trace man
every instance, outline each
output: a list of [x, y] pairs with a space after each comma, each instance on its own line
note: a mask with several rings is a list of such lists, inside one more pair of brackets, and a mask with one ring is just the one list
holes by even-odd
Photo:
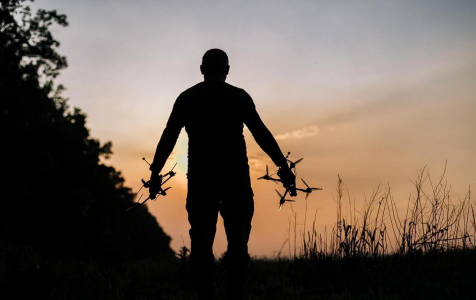
[[157, 147], [153, 162], [150, 167], [151, 175], [150, 196], [153, 200], [158, 192], [158, 176], [173, 149], [182, 127], [185, 127], [189, 137], [188, 189], [186, 207], [190, 224], [191, 252], [190, 263], [195, 286], [200, 299], [215, 299], [215, 287], [214, 280], [216, 269], [213, 248], [218, 213], [222, 214], [228, 245], [224, 258], [226, 293], [226, 299], [242, 299], [250, 258], [248, 251], [248, 242], [254, 209], [253, 194], [251, 186], [245, 140], [243, 134], [243, 123], [247, 126], [260, 146], [280, 169], [281, 179], [285, 187], [295, 186], [295, 176], [288, 167], [287, 162], [274, 138], [259, 117], [252, 99], [244, 90], [225, 83], [229, 71], [228, 58], [224, 51], [217, 49], [211, 49], [204, 54], [200, 68], [204, 81], [186, 90], [177, 98], [168, 122]]

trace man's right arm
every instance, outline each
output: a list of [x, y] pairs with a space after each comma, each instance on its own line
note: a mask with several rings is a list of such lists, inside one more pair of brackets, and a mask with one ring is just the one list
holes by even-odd
[[181, 130], [185, 123], [184, 118], [183, 105], [181, 97], [179, 96], [175, 103], [171, 114], [157, 146], [153, 161], [150, 167], [151, 173], [151, 177], [150, 181], [151, 183], [149, 191], [150, 193], [151, 199], [154, 199], [160, 187], [158, 185], [159, 180], [158, 176], [171, 153], [175, 145]]
[[163, 132], [160, 140], [157, 146], [153, 161], [150, 167], [151, 171], [159, 173], [162, 169], [171, 153], [175, 145], [181, 130], [184, 125], [183, 106], [182, 100], [180, 96], [175, 103], [169, 119]]

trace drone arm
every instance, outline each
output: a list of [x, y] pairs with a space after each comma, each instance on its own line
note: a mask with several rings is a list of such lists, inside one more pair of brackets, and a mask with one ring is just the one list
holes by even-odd
[[169, 177], [162, 182], [161, 185], [165, 184], [165, 183], [171, 179], [170, 175]]
[[184, 120], [182, 104], [181, 97], [179, 96], [175, 103], [171, 114], [156, 149], [154, 159], [150, 167], [151, 172], [160, 173], [167, 160], [171, 153], [175, 145], [181, 130], [184, 125]]

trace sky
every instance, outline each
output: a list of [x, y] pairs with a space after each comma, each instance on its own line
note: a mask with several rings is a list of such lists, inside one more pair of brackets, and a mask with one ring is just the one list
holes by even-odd
[[[245, 129], [255, 200], [255, 212], [249, 246], [251, 256], [274, 256], [283, 249], [282, 254], [287, 255], [290, 222], [294, 222], [292, 210], [297, 214], [297, 230], [302, 232], [307, 203], [307, 221], [316, 214], [316, 228], [321, 232], [335, 223], [337, 175], [343, 179], [351, 197], [360, 206], [380, 183], [390, 187], [402, 212], [410, 196], [417, 170], [427, 166], [432, 176], [438, 178], [447, 163], [447, 178], [456, 201], [463, 198], [469, 187], [476, 183], [476, 15], [476, 1], [367, 1], [237, 1], [67, 0], [37, 0], [31, 6], [35, 8], [55, 9], [67, 15], [70, 25], [66, 28], [53, 27], [53, 34], [61, 43], [60, 52], [67, 57], [69, 66], [56, 80], [65, 85], [71, 106], [79, 107], [87, 114], [92, 136], [113, 143], [114, 156], [108, 162], [123, 173], [127, 185], [136, 190], [140, 187], [140, 179], [149, 177], [148, 168], [140, 158], [151, 159], [175, 100], [182, 91], [203, 80], [199, 67], [204, 51], [218, 47], [228, 53], [231, 69], [226, 82], [244, 89], [253, 97], [258, 111], [284, 152], [291, 151], [291, 159], [305, 158], [298, 166], [298, 183], [302, 177], [310, 185], [324, 189], [310, 195], [307, 201], [300, 195], [292, 206], [287, 204], [279, 212], [274, 183], [255, 180], [264, 173], [266, 164], [275, 169], [271, 162]], [[183, 130], [165, 169], [178, 162], [178, 175], [171, 182], [172, 187], [167, 196], [148, 204], [148, 208], [172, 240], [172, 247], [190, 246], [187, 217], [185, 209], [187, 154], [187, 136]], [[226, 250], [225, 233], [220, 219], [214, 250], [218, 256]], [[226, 162], [217, 162], [211, 166], [217, 169], [226, 168]], [[227, 149], [209, 149], [212, 154]]]

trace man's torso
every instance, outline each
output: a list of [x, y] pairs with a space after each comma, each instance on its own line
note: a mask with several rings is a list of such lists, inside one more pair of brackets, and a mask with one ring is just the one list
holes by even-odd
[[177, 100], [184, 121], [185, 129], [189, 137], [188, 162], [188, 181], [189, 192], [200, 192], [207, 193], [225, 192], [252, 195], [245, 139], [243, 135], [243, 124], [246, 107], [250, 105], [247, 94], [242, 90], [224, 82], [216, 81], [204, 81], [192, 87], [181, 94]]

